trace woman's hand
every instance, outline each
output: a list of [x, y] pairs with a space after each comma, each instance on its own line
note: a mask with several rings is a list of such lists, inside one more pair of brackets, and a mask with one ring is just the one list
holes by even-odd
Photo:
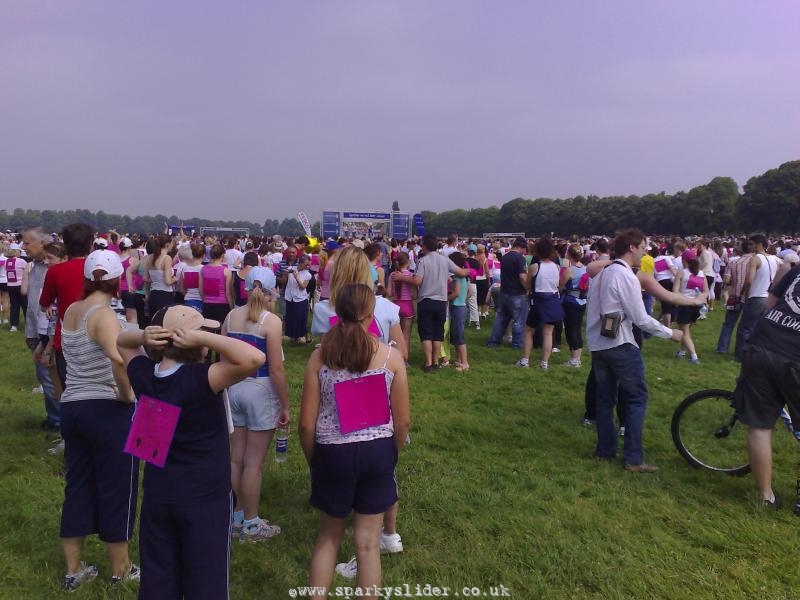
[[145, 346], [154, 347], [166, 346], [169, 342], [171, 335], [168, 329], [158, 326], [149, 326], [144, 329], [144, 336], [143, 338]]
[[177, 329], [172, 333], [172, 343], [179, 348], [193, 348], [205, 345], [203, 339], [206, 334], [201, 330], [197, 329], [193, 330]]
[[290, 421], [290, 411], [289, 407], [285, 407], [287, 408], [282, 408], [279, 414], [278, 426], [284, 428], [288, 428]]

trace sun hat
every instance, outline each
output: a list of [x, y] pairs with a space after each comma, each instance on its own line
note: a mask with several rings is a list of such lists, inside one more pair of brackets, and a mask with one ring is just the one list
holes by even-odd
[[84, 277], [88, 280], [94, 280], [94, 271], [101, 270], [106, 273], [101, 277], [101, 281], [107, 281], [119, 277], [124, 273], [124, 269], [117, 253], [107, 250], [95, 250], [86, 257], [84, 265]]
[[265, 267], [257, 266], [250, 269], [245, 278], [245, 290], [249, 292], [253, 290], [255, 281], [260, 282], [263, 290], [273, 290], [276, 286], [276, 277], [272, 269]]
[[220, 327], [220, 322], [209, 319], [205, 319], [199, 311], [191, 307], [182, 305], [173, 305], [159, 310], [153, 317], [151, 321], [152, 325], [160, 326], [170, 331], [171, 333], [178, 329], [193, 330], [203, 328], [216, 329]]

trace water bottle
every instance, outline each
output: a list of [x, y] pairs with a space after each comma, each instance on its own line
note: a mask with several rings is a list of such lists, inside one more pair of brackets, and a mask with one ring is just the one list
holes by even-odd
[[284, 427], [278, 427], [276, 431], [275, 460], [278, 464], [286, 461], [288, 448], [288, 430]]

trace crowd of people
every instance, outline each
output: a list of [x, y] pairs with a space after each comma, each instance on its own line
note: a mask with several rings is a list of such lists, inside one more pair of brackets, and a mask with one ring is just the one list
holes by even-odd
[[[230, 539], [261, 542], [281, 534], [281, 527], [260, 516], [263, 465], [277, 428], [289, 428], [291, 419], [282, 345], [320, 343], [307, 360], [299, 418], [300, 443], [311, 470], [311, 504], [320, 511], [320, 529], [310, 564], [310, 585], [328, 587], [335, 571], [366, 587], [380, 583], [380, 554], [404, 550], [397, 526], [399, 508], [394, 469], [400, 449], [409, 441], [408, 366], [415, 321], [425, 375], [450, 367], [462, 374], [471, 369], [465, 329], [478, 329], [495, 313], [485, 346], [508, 344], [520, 351], [516, 367], [528, 369], [536, 347], [540, 371], [551, 369], [565, 339], [563, 368], [579, 369], [584, 364], [584, 332], [592, 363], [585, 382], [584, 426], [597, 428], [596, 460], [616, 461], [618, 439], [623, 439], [622, 466], [632, 473], [653, 473], [658, 467], [645, 462], [642, 435], [648, 400], [641, 349], [647, 338], [658, 337], [679, 342], [675, 358], [701, 365], [691, 329], [712, 310], [726, 311], [716, 349], [743, 364], [735, 395], [742, 420], [750, 426], [748, 449], [763, 504], [780, 506], [771, 486], [771, 430], [785, 404], [793, 415], [800, 414], [800, 271], [797, 240], [752, 235], [742, 239], [650, 238], [632, 228], [609, 239], [445, 239], [429, 235], [407, 240], [330, 239], [266, 237], [130, 236], [77, 223], [54, 235], [36, 227], [0, 235], [0, 324], [14, 334], [22, 327], [44, 398], [44, 428], [60, 432], [67, 470], [60, 534], [66, 563], [65, 588], [72, 589], [97, 576], [97, 568], [80, 561], [84, 537], [96, 533], [108, 547], [112, 581], [140, 580], [140, 598], [227, 598]], [[141, 568], [130, 561], [128, 551], [137, 501], [139, 460], [145, 461], [140, 530]], [[336, 564], [349, 514], [353, 513], [355, 558]]]

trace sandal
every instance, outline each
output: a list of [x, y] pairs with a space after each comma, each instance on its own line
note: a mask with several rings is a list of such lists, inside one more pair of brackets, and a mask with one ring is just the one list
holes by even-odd
[[469, 365], [467, 364], [456, 363], [455, 369], [456, 371], [461, 373], [465, 372], [469, 370]]

